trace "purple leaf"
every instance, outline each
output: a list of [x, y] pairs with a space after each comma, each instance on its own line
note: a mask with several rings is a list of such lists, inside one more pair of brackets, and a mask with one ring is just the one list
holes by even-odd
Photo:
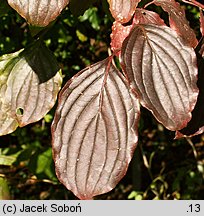
[[203, 109], [204, 95], [204, 90], [203, 86], [204, 80], [204, 72], [203, 74], [204, 68], [204, 39], [203, 39], [199, 42], [199, 46], [201, 46], [201, 47], [198, 54], [197, 52], [198, 66], [198, 80], [197, 84], [199, 89], [199, 93], [198, 97], [197, 102], [193, 111], [192, 112], [192, 118], [186, 127], [181, 130], [176, 132], [176, 137], [174, 138], [191, 137], [200, 134], [204, 132], [204, 113]]
[[131, 83], [132, 87], [137, 93], [142, 105], [151, 111], [158, 121], [162, 123], [167, 128], [171, 130], [178, 130], [184, 128], [191, 119], [191, 114], [196, 102], [198, 94], [198, 89], [196, 84], [197, 80], [197, 75], [196, 56], [194, 50], [190, 47], [184, 44], [182, 39], [170, 28], [165, 26], [149, 25], [139, 25], [134, 28], [124, 42], [121, 53], [122, 65], [127, 76]]
[[110, 6], [110, 10], [112, 15], [116, 21], [123, 23], [129, 22], [132, 17], [138, 4], [141, 0], [108, 0]]
[[180, 4], [178, 3], [174, 0], [156, 0], [152, 1], [158, 6], [161, 6], [163, 10], [167, 12], [169, 15], [169, 21], [170, 27], [176, 31], [184, 40], [189, 45], [193, 47], [193, 48], [197, 46], [198, 42], [196, 38], [196, 36], [193, 30], [189, 25], [189, 24], [185, 16], [185, 10], [181, 8]]
[[12, 132], [19, 126], [23, 126], [37, 121], [44, 117], [47, 112], [52, 108], [55, 103], [59, 91], [61, 86], [62, 80], [58, 65], [53, 55], [45, 46], [40, 43], [35, 43], [34, 45], [25, 50], [22, 50], [12, 54], [8, 54], [0, 57], [0, 106], [1, 110], [0, 115], [0, 135], [4, 135]]
[[125, 39], [129, 34], [131, 30], [134, 26], [136, 24], [150, 24], [165, 25], [164, 21], [163, 21], [157, 13], [143, 9], [137, 8], [132, 22], [130, 25], [124, 25], [118, 21], [115, 21], [112, 26], [111, 41], [111, 48], [114, 53], [115, 51], [117, 55], [120, 55], [121, 47], [122, 49], [122, 44]]
[[130, 90], [126, 81], [119, 71], [111, 64], [111, 57], [104, 60], [84, 69], [75, 76], [65, 85], [60, 94], [59, 101], [52, 127], [53, 149], [56, 172], [60, 181], [80, 199], [91, 199], [92, 197], [112, 190], [125, 174], [137, 143], [137, 133], [136, 126], [138, 122], [139, 114], [139, 108], [138, 101]]
[[28, 23], [34, 26], [39, 26], [43, 27], [48, 25], [51, 21], [55, 20], [57, 17], [61, 12], [68, 4], [70, 0], [8, 0], [9, 5], [13, 8], [24, 18], [25, 18]]

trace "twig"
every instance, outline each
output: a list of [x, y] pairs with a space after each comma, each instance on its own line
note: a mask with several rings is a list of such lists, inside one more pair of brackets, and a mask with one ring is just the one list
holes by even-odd
[[183, 2], [191, 5], [196, 6], [203, 10], [204, 10], [204, 5], [202, 3], [198, 2], [195, 0], [180, 0]]
[[[180, 0], [183, 2], [194, 6], [198, 7], [203, 10], [204, 10], [204, 4], [201, 3], [196, 1], [197, 0]], [[144, 8], [148, 7], [149, 5], [154, 4], [154, 0], [150, 2], [145, 5]]]
[[154, 1], [155, 0], [151, 1], [144, 6], [144, 8], [146, 8], [150, 5], [154, 3]]
[[153, 180], [153, 176], [151, 171], [151, 167], [149, 163], [148, 162], [146, 155], [145, 155], [141, 144], [139, 145], [141, 152], [142, 156], [144, 165], [147, 169], [151, 179]]
[[193, 143], [190, 138], [186, 138], [187, 142], [189, 143], [192, 148], [195, 159], [197, 160], [198, 156], [196, 149]]

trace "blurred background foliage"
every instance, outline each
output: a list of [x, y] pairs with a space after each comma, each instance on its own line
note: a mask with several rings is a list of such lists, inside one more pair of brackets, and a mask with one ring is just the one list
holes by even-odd
[[[167, 130], [153, 118], [150, 112], [142, 108], [142, 113], [139, 125], [139, 143], [126, 175], [116, 188], [110, 192], [96, 197], [95, 199], [204, 199], [204, 135], [197, 136], [189, 139], [174, 140], [174, 133]], [[54, 165], [52, 158], [51, 140], [50, 127], [56, 106], [40, 121], [23, 128], [19, 128], [12, 134], [0, 137], [0, 199], [75, 199], [77, 198], [59, 182], [55, 174]], [[75, 74], [86, 66], [97, 62], [107, 57], [110, 52], [109, 46], [110, 42], [111, 27], [113, 20], [108, 9], [108, 5], [106, 0], [92, 0], [85, 2], [77, 8], [76, 1], [72, 0], [69, 8], [65, 9], [55, 22], [51, 24], [48, 28], [42, 31], [45, 43], [54, 53], [58, 61], [60, 66], [63, 70], [64, 80], [63, 84]], [[39, 29], [29, 27], [23, 18], [7, 5], [7, 0], [1, 0], [0, 7], [0, 55], [13, 52], [25, 47], [33, 41], [33, 37]], [[199, 26], [199, 12], [197, 8], [184, 5], [186, 10], [186, 14], [191, 26], [195, 31], [198, 37], [200, 37]], [[168, 22], [166, 13], [162, 11], [160, 7], [149, 6], [148, 8], [157, 12]]]

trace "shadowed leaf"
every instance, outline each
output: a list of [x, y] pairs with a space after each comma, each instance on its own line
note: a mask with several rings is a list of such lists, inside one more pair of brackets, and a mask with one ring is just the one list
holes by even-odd
[[185, 10], [183, 9], [182, 8], [179, 3], [178, 3], [174, 0], [156, 0], [152, 1], [158, 6], [161, 6], [163, 10], [167, 12], [169, 15], [169, 21], [170, 27], [176, 31], [184, 40], [189, 45], [193, 47], [196, 47], [198, 43], [196, 36], [193, 30], [189, 25], [189, 23], [186, 18], [185, 15]]
[[59, 102], [52, 126], [53, 150], [57, 176], [61, 182], [77, 196], [81, 199], [91, 199], [92, 197], [112, 190], [125, 174], [127, 169], [137, 142], [137, 135], [136, 124], [138, 123], [139, 113], [138, 101], [130, 91], [126, 81], [117, 69], [111, 64], [111, 57], [84, 69], [75, 76], [65, 85], [60, 94], [59, 98]]
[[198, 94], [198, 89], [196, 85], [197, 77], [196, 56], [194, 50], [183, 43], [181, 38], [173, 30], [166, 26], [148, 25], [139, 25], [133, 29], [128, 37], [124, 41], [121, 54], [122, 60], [122, 65], [127, 76], [130, 81], [132, 86], [136, 91], [140, 99], [143, 106], [150, 110], [157, 119], [160, 122], [167, 128], [171, 130], [176, 130], [184, 128], [191, 119], [191, 114], [196, 102]]
[[128, 0], [130, 1], [124, 0], [108, 0], [110, 8], [111, 13], [115, 20], [121, 22], [121, 23], [125, 23], [129, 21], [132, 17], [138, 4], [141, 0]]
[[41, 119], [53, 106], [56, 100], [58, 91], [60, 90], [62, 80], [57, 63], [54, 57], [46, 47], [40, 43], [35, 43], [34, 45], [25, 50], [10, 54], [0, 57], [0, 105], [1, 109], [0, 116], [0, 135], [11, 133], [19, 126], [23, 126]]
[[57, 17], [66, 6], [69, 2], [69, 0], [8, 0], [8, 2], [12, 8], [13, 8], [24, 18], [25, 18], [28, 23], [34, 26], [42, 26], [40, 27], [46, 26], [52, 21], [56, 19]]

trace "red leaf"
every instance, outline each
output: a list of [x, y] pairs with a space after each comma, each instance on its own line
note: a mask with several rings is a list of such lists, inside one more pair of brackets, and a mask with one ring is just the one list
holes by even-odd
[[118, 52], [117, 55], [119, 55], [122, 47], [122, 44], [125, 39], [129, 34], [131, 30], [135, 24], [150, 24], [165, 25], [164, 21], [161, 19], [157, 13], [143, 9], [139, 9], [139, 8], [135, 10], [135, 15], [134, 17], [131, 25], [125, 26], [118, 21], [116, 21], [113, 23], [111, 36], [111, 48], [113, 52]]
[[112, 15], [116, 21], [123, 23], [129, 22], [132, 17], [138, 4], [141, 0], [108, 0], [110, 6], [110, 10]]
[[84, 69], [70, 80], [67, 83], [62, 90], [59, 97], [59, 102], [52, 126], [53, 150], [57, 176], [61, 182], [77, 196], [81, 199], [91, 199], [92, 197], [112, 190], [125, 174], [127, 169], [137, 142], [137, 137], [136, 124], [138, 123], [139, 113], [138, 101], [130, 91], [127, 82], [117, 69], [111, 63], [111, 59], [108, 58], [89, 67]]
[[153, 2], [157, 5], [162, 7], [164, 11], [166, 11], [169, 15], [169, 19], [170, 27], [176, 31], [186, 42], [189, 45], [193, 47], [196, 47], [198, 43], [196, 36], [193, 30], [194, 29], [191, 29], [187, 20], [185, 16], [185, 10], [181, 8], [180, 4], [178, 3], [174, 0], [154, 0]]
[[115, 21], [112, 26], [112, 32], [110, 36], [111, 38], [111, 47], [112, 51], [116, 53], [117, 55], [117, 52], [119, 56], [120, 52], [118, 52], [119, 51], [121, 50], [122, 44], [124, 40], [129, 34], [131, 30], [133, 25], [123, 26], [120, 22], [116, 21]]
[[152, 11], [146, 10], [141, 8], [137, 8], [135, 12], [133, 23], [134, 21], [134, 24], [150, 24], [165, 25], [164, 21], [162, 20], [158, 14]]
[[40, 27], [46, 26], [52, 21], [56, 19], [57, 17], [66, 6], [69, 2], [69, 0], [8, 0], [9, 5], [13, 8], [24, 18], [25, 18], [28, 23], [34, 26], [42, 26]]
[[132, 86], [136, 91], [140, 99], [143, 106], [150, 110], [157, 119], [160, 122], [167, 128], [171, 130], [176, 130], [184, 128], [191, 119], [191, 114], [196, 102], [198, 94], [198, 90], [196, 85], [197, 77], [196, 56], [194, 50], [190, 47], [184, 45], [181, 39], [171, 28], [165, 26], [151, 25], [140, 25], [135, 27], [124, 41], [121, 54], [122, 61], [122, 65], [126, 74], [130, 81]]

